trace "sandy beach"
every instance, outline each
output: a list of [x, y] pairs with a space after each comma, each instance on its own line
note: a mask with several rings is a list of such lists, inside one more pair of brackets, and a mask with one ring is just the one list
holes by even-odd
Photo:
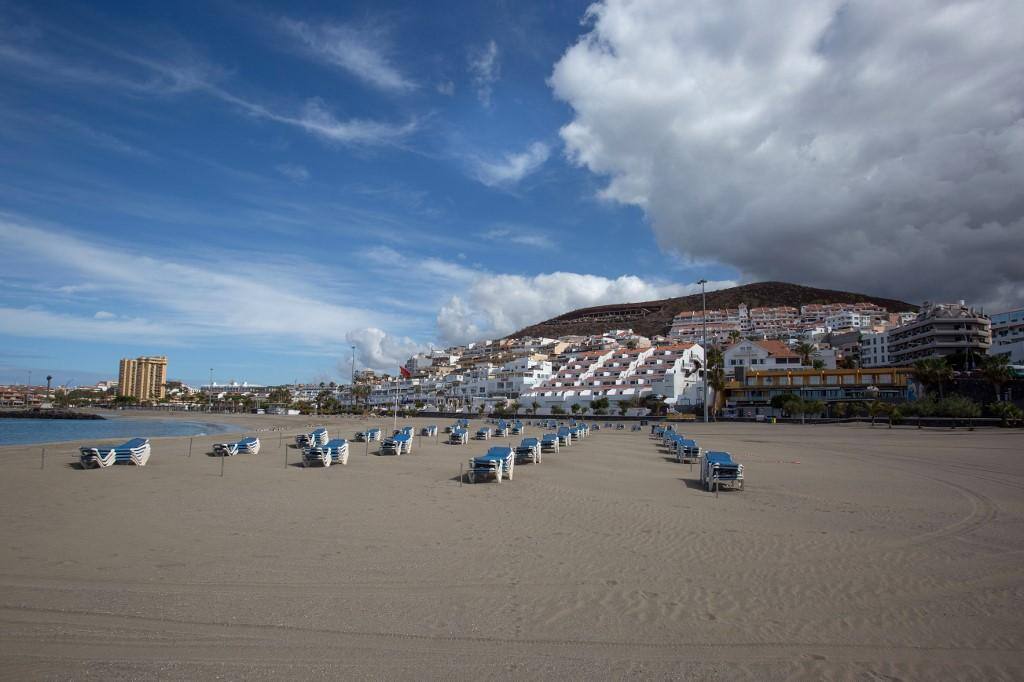
[[706, 448], [728, 450], [746, 466], [747, 488], [716, 496], [698, 488], [697, 469], [670, 459], [645, 432], [603, 430], [536, 465], [517, 465], [513, 482], [459, 486], [458, 465], [488, 445], [449, 446], [422, 438], [411, 456], [381, 458], [354, 443], [348, 466], [304, 470], [291, 441], [306, 424], [322, 424], [343, 438], [371, 424], [356, 419], [217, 415], [217, 420], [261, 431], [262, 453], [222, 460], [207, 455], [216, 437], [188, 438], [154, 439], [149, 466], [76, 470], [77, 444], [48, 445], [43, 469], [39, 446], [0, 447], [0, 675], [8, 679], [536, 678], [865, 679], [1021, 679], [1024, 671], [1024, 434], [1008, 430], [925, 430], [844, 425], [693, 424], [683, 430]]

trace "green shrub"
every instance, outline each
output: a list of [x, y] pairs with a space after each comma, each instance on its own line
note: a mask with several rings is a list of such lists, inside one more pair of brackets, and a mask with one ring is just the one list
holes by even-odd
[[1019, 423], [1024, 417], [1024, 412], [1014, 404], [1007, 402], [1000, 402], [987, 405], [986, 410], [988, 414], [994, 417], [1000, 418], [1003, 426], [1009, 426]]

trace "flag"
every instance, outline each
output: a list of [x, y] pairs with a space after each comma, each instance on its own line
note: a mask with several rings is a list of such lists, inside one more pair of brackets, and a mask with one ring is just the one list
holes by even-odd
[[403, 366], [398, 369], [400, 369], [400, 373], [403, 378], [411, 378], [411, 372], [405, 367]]

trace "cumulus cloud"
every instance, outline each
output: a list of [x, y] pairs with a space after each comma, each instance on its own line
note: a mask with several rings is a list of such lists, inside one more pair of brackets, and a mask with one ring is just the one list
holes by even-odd
[[370, 85], [385, 91], [405, 92], [415, 89], [416, 85], [402, 74], [392, 63], [382, 47], [386, 42], [382, 31], [366, 27], [358, 28], [343, 24], [312, 25], [305, 22], [283, 18], [280, 23], [281, 29], [299, 42], [305, 52], [319, 61], [340, 68]]
[[471, 170], [473, 175], [479, 182], [492, 187], [513, 185], [540, 169], [550, 156], [550, 149], [546, 144], [539, 142], [533, 142], [522, 152], [505, 154], [502, 158], [495, 160], [489, 160], [478, 158], [471, 159]]
[[484, 106], [490, 107], [493, 85], [500, 78], [500, 63], [498, 46], [493, 39], [484, 46], [471, 50], [469, 58], [469, 69], [473, 85], [476, 91], [479, 100]]
[[574, 117], [560, 132], [571, 160], [609, 179], [602, 196], [646, 210], [661, 246], [690, 258], [715, 260], [735, 266], [745, 277], [779, 279], [886, 294], [914, 300], [939, 297], [1010, 303], [1024, 296], [1024, 263], [1018, 248], [1024, 233], [1024, 96], [1019, 84], [1024, 81], [1024, 4], [1013, 0], [980, 2], [818, 0], [744, 3], [604, 0], [587, 10], [588, 31], [556, 64], [550, 82], [556, 95], [573, 107]]
[[375, 326], [349, 331], [345, 337], [349, 344], [356, 346], [356, 362], [358, 366], [369, 368], [394, 374], [398, 374], [398, 367], [404, 365], [408, 358], [415, 354], [427, 351], [428, 347], [418, 343], [410, 338], [391, 335]]
[[[495, 275], [479, 276], [465, 287], [462, 294], [452, 296], [442, 306], [437, 317], [438, 336], [445, 343], [461, 343], [474, 340], [503, 336], [518, 329], [578, 308], [604, 304], [633, 302], [685, 295], [699, 291], [699, 286], [652, 282], [633, 276], [622, 276], [614, 279], [574, 273], [556, 272], [529, 277], [514, 275]], [[734, 282], [713, 282], [708, 289], [734, 286]]]

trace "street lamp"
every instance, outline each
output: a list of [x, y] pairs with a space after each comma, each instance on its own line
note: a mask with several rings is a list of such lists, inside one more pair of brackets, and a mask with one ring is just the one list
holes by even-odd
[[210, 374], [209, 387], [208, 400], [209, 404], [208, 409], [212, 414], [213, 394], [213, 368], [209, 369]]
[[705, 286], [707, 283], [707, 279], [702, 279], [697, 282], [701, 286], [702, 292], [702, 343], [704, 355], [702, 378], [702, 397], [704, 417], [704, 422], [708, 423], [708, 409], [707, 398], [708, 378], [707, 374], [708, 370], [707, 326], [706, 313], [706, 297]]

